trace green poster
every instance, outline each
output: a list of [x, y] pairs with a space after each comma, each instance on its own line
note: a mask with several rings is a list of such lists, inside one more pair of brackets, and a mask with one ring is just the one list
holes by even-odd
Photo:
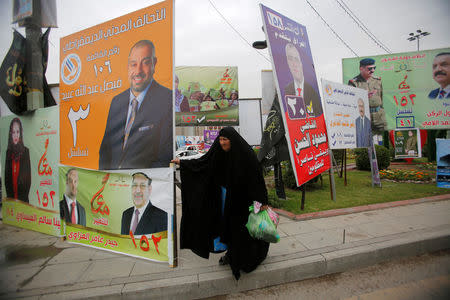
[[237, 67], [231, 67], [226, 66], [222, 67], [176, 67], [175, 94], [175, 100], [176, 126], [232, 126], [239, 125], [239, 108], [238, 71]]
[[[169, 249], [173, 244], [172, 224], [173, 206], [173, 178], [172, 169], [168, 168], [106, 172], [63, 166], [59, 168], [60, 204], [62, 216], [63, 232], [66, 236], [68, 241], [102, 249], [158, 261], [169, 261]], [[76, 207], [77, 215], [72, 215], [71, 207]], [[136, 225], [133, 229], [133, 223], [136, 218]], [[72, 201], [77, 203], [71, 206]], [[137, 217], [135, 213], [139, 210]]]
[[7, 214], [3, 213], [4, 223], [56, 236], [60, 236], [60, 230], [58, 196], [59, 192], [58, 179], [59, 147], [59, 117], [58, 106], [36, 110], [31, 114], [19, 116], [13, 115], [2, 117], [0, 121], [0, 136], [2, 148], [1, 152], [3, 209]]
[[395, 130], [394, 134], [394, 138], [395, 158], [417, 158], [421, 157], [421, 149], [420, 134], [418, 129], [404, 129], [400, 130]]
[[[343, 59], [343, 82], [346, 84], [360, 74], [360, 61], [365, 58], [374, 58], [376, 70], [373, 75], [380, 78], [382, 82], [382, 105], [384, 109], [387, 122], [387, 129], [406, 128], [435, 129], [445, 129], [450, 128], [450, 98], [448, 88], [450, 78], [448, 73], [446, 81], [442, 73], [438, 72], [441, 64], [450, 63], [450, 48], [439, 49], [382, 55]], [[438, 93], [441, 88], [446, 89], [442, 97]]]

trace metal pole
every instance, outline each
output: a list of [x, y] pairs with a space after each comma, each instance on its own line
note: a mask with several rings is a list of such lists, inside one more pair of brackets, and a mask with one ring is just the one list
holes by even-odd
[[173, 265], [169, 266], [171, 267], [177, 267], [178, 265], [178, 242], [177, 244], [178, 237], [177, 232], [178, 228], [177, 223], [177, 212], [176, 191], [176, 185], [175, 183], [177, 179], [176, 178], [176, 168], [173, 168], [173, 164], [171, 162], [171, 167], [174, 169], [173, 174], [173, 178], [174, 182], [173, 187], [173, 206], [174, 204], [173, 211], [174, 211], [173, 218], [172, 227], [173, 225]]
[[29, 111], [44, 107], [43, 84], [43, 74], [42, 53], [42, 49], [40, 41], [41, 35], [41, 4], [40, 0], [33, 0], [32, 6], [33, 10], [32, 16], [26, 19], [25, 23], [26, 41], [26, 54], [27, 58], [26, 76], [28, 89], [27, 96], [27, 110]]
[[346, 160], [346, 149], [344, 149], [344, 160], [343, 158], [344, 162], [344, 186], [347, 186], [347, 175]]

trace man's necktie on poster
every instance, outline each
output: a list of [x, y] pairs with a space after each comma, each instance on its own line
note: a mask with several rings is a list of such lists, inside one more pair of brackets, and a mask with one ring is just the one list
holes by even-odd
[[138, 101], [134, 98], [132, 101], [132, 111], [125, 130], [124, 140], [123, 145], [123, 149], [125, 148], [127, 141], [129, 135], [134, 121], [136, 116], [137, 108]]
[[135, 211], [135, 216], [131, 229], [132, 233], [134, 234], [135, 231], [137, 227], [139, 220], [139, 211], [137, 208]]
[[76, 203], [73, 201], [71, 204], [71, 222], [74, 224], [78, 223], [77, 222], [75, 213], [76, 209]]
[[444, 98], [446, 93], [445, 90], [441, 89], [439, 93], [439, 97], [437, 98], [442, 99]]

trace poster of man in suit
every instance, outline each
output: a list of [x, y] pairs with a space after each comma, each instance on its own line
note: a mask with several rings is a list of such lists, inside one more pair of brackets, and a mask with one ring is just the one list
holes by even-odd
[[173, 134], [173, 105], [174, 101], [173, 92], [173, 38], [172, 31], [173, 1], [164, 1], [159, 3], [61, 38], [60, 63], [60, 88], [61, 164], [84, 168], [103, 170], [160, 168], [169, 166], [174, 151]]

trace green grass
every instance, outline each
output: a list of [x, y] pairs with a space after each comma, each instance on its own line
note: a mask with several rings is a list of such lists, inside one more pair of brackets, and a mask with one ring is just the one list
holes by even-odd
[[347, 171], [347, 186], [344, 186], [344, 178], [339, 178], [335, 172], [336, 198], [336, 202], [331, 200], [330, 184], [328, 173], [323, 176], [323, 187], [321, 187], [320, 180], [317, 183], [311, 184], [306, 188], [305, 207], [303, 211], [300, 209], [302, 193], [300, 190], [285, 189], [287, 201], [278, 200], [274, 188], [268, 189], [270, 205], [297, 214], [321, 211], [333, 209], [352, 207], [371, 204], [388, 202], [426, 197], [450, 193], [448, 189], [437, 188], [435, 182], [431, 183], [403, 183], [386, 181], [382, 180], [382, 188], [376, 187], [372, 187], [370, 171]]

